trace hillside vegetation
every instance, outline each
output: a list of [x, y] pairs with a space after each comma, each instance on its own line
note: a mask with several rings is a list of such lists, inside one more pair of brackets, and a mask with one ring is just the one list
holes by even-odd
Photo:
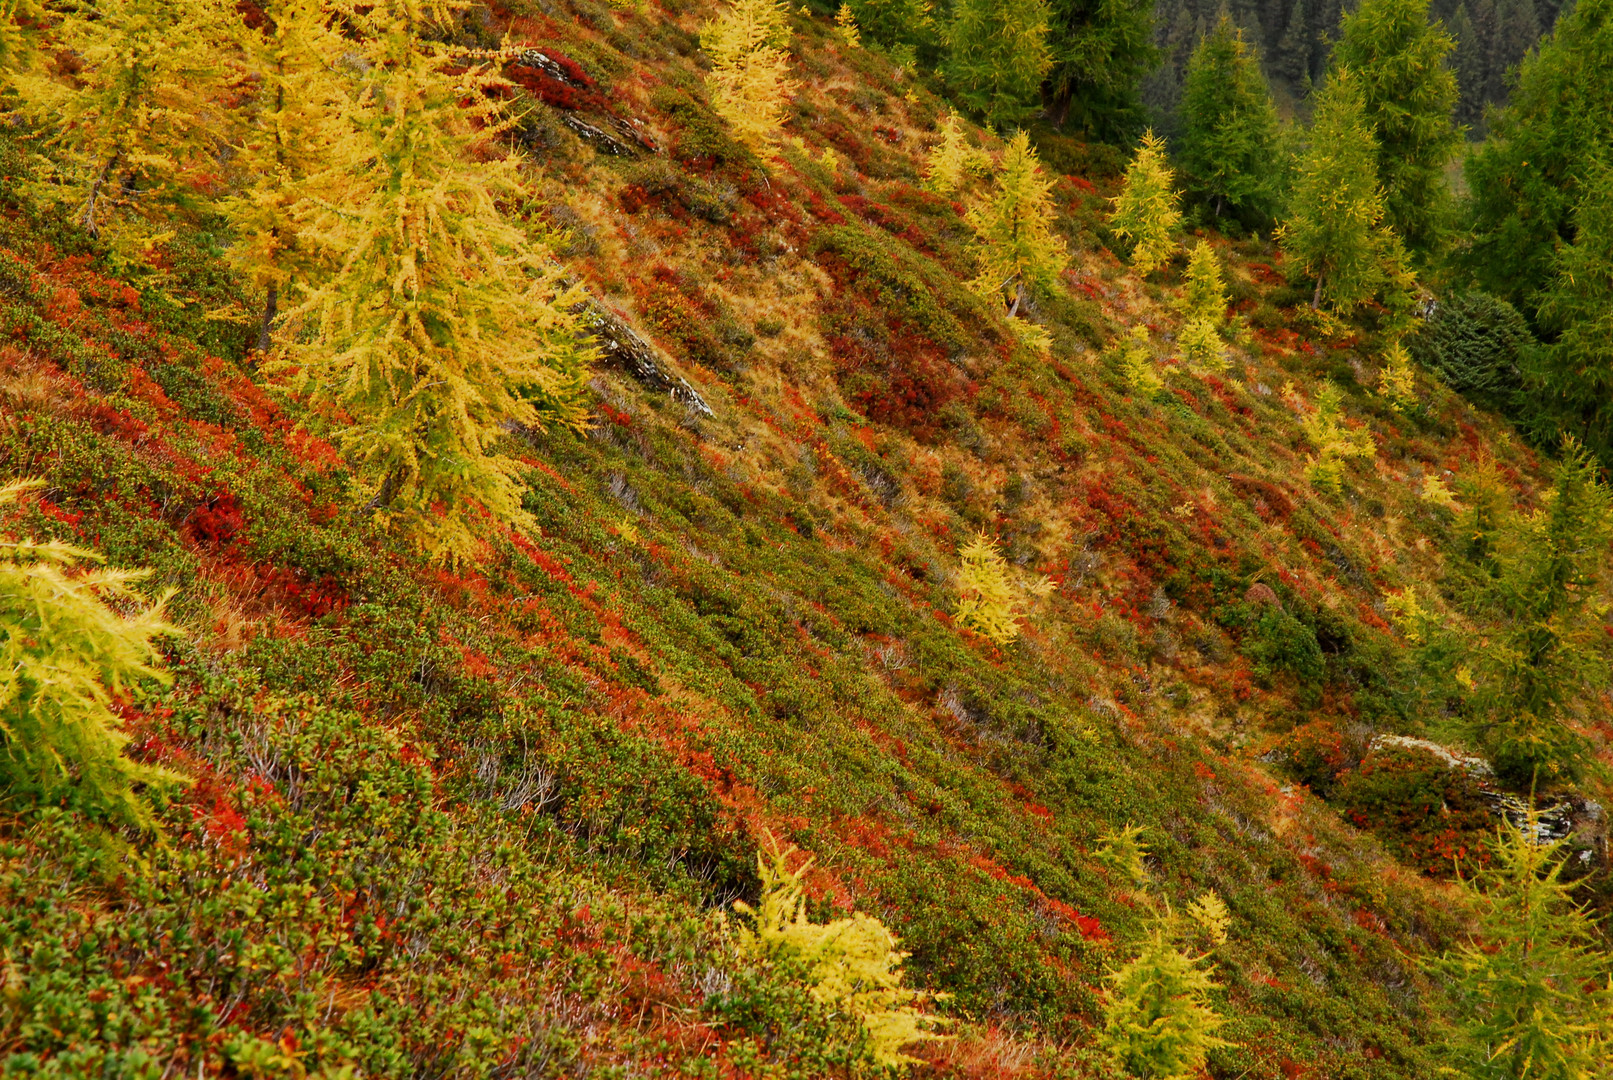
[[[753, 25], [701, 30], [733, 8], [681, 1], [510, 0], [441, 17], [404, 0], [369, 7], [241, 3], [151, 31], [163, 92], [107, 145], [85, 143], [99, 116], [17, 106], [0, 133], [0, 485], [0, 552], [0, 747], [0, 1075], [70, 1077], [1041, 1077], [1203, 1076], [1260, 1080], [1606, 1075], [1606, 940], [1587, 915], [1607, 908], [1607, 496], [1592, 458], [1486, 411], [1497, 399], [1441, 379], [1453, 306], [1410, 285], [1409, 256], [1368, 221], [1373, 277], [1350, 304], [1331, 240], [1309, 270], [1260, 233], [1182, 235], [1163, 153], [1118, 176], [1113, 152], [1037, 127], [1035, 139], [975, 126], [922, 73], [823, 10], [772, 7]], [[1585, 1026], [1549, 1030], [1524, 1065], [1474, 1065], [1472, 973], [1517, 940], [1566, 949], [1546, 1003]], [[83, 56], [41, 36], [46, 16], [0, 0], [0, 62], [35, 49], [28, 76], [88, 93]], [[230, 73], [204, 73], [198, 26], [244, 25]], [[205, 98], [206, 85], [253, 102], [246, 134], [184, 120], [240, 102]], [[1459, 876], [1532, 896], [1528, 932]], [[1499, 806], [1561, 847], [1498, 843]], [[196, 144], [158, 161], [138, 140], [164, 122]], [[285, 37], [295, 26], [337, 41], [331, 64], [304, 63], [315, 46]], [[358, 103], [337, 98], [329, 73], [374, 81]], [[70, 593], [85, 630], [52, 621]], [[1177, 1044], [1137, 1035], [1160, 1015]]]

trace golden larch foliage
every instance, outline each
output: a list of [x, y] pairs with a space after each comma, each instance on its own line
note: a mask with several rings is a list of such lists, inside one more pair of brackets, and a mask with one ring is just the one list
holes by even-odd
[[1396, 412], [1404, 413], [1417, 407], [1421, 403], [1417, 390], [1416, 372], [1408, 351], [1401, 342], [1396, 341], [1385, 352], [1379, 378], [1378, 390]]
[[793, 872], [786, 865], [795, 848], [781, 847], [769, 836], [769, 852], [758, 854], [758, 868], [763, 890], [758, 907], [736, 902], [735, 909], [751, 916], [751, 925], [741, 930], [741, 943], [755, 953], [794, 969], [802, 976], [814, 998], [821, 1003], [856, 1018], [868, 1039], [868, 1051], [877, 1065], [888, 1068], [920, 1063], [902, 1050], [915, 1043], [947, 1038], [936, 1030], [947, 1021], [922, 1011], [922, 1004], [936, 996], [904, 986], [901, 965], [905, 957], [894, 934], [877, 919], [860, 912], [825, 924], [813, 923], [806, 913], [802, 882], [812, 863], [809, 859]]
[[924, 188], [934, 194], [949, 198], [963, 185], [976, 160], [976, 152], [969, 144], [961, 117], [956, 111], [948, 110], [938, 123], [939, 141], [928, 152], [923, 168]]
[[[149, 605], [136, 586], [150, 571], [84, 568], [81, 564], [102, 561], [97, 553], [57, 542], [14, 540], [0, 533], [0, 788], [9, 796], [72, 804], [122, 823], [149, 827], [151, 813], [133, 785], [183, 783], [179, 774], [129, 760], [120, 751], [130, 741], [112, 707], [112, 695], [141, 678], [165, 681], [152, 638], [178, 632], [163, 619], [169, 592]], [[15, 502], [23, 491], [43, 484], [26, 480], [0, 489], [0, 507]]]
[[1000, 165], [998, 191], [969, 208], [966, 219], [976, 234], [973, 249], [980, 271], [970, 286], [981, 296], [1003, 302], [1011, 319], [1024, 303], [1026, 289], [1051, 290], [1068, 259], [1065, 243], [1054, 229], [1057, 212], [1049, 193], [1054, 182], [1044, 172], [1027, 133], [1021, 130], [1010, 140]]
[[779, 0], [737, 0], [701, 29], [701, 45], [714, 66], [705, 79], [714, 110], [730, 124], [737, 138], [760, 156], [767, 157], [780, 141], [785, 110], [796, 85], [788, 78], [788, 8]]
[[340, 202], [354, 163], [366, 149], [351, 121], [355, 87], [337, 72], [340, 58], [351, 47], [331, 25], [336, 13], [328, 0], [284, 0], [266, 5], [266, 20], [255, 30], [240, 22], [237, 28], [240, 55], [257, 93], [238, 112], [241, 125], [231, 166], [237, 190], [219, 204], [236, 236], [225, 258], [266, 300], [258, 341], [260, 351], [267, 351], [280, 300], [294, 280], [315, 286], [340, 265], [340, 252], [304, 234], [322, 207]]
[[498, 82], [487, 61], [426, 40], [420, 33], [450, 13], [451, 4], [392, 0], [363, 14], [369, 72], [349, 116], [363, 146], [326, 213], [308, 229], [311, 238], [345, 254], [332, 278], [310, 291], [292, 316], [305, 330], [279, 366], [295, 388], [346, 410], [355, 422], [339, 439], [368, 482], [372, 508], [432, 556], [455, 562], [477, 551], [483, 539], [472, 519], [479, 506], [504, 523], [524, 524], [517, 463], [497, 448], [512, 430], [556, 424], [580, 429], [586, 418], [582, 386], [596, 351], [575, 312], [583, 299], [542, 244], [501, 213], [497, 199], [522, 197], [514, 160], [486, 151], [508, 122], [490, 91]]
[[1044, 577], [1025, 589], [1016, 588], [1009, 575], [1008, 566], [993, 540], [983, 534], [978, 535], [960, 551], [959, 593], [960, 598], [955, 617], [959, 624], [967, 626], [1000, 645], [1010, 644], [1019, 635], [1018, 608], [1023, 594], [1043, 596], [1052, 590], [1052, 583]]
[[1133, 242], [1131, 261], [1138, 273], [1145, 274], [1169, 260], [1177, 248], [1174, 233], [1181, 219], [1180, 194], [1174, 187], [1174, 174], [1168, 163], [1164, 141], [1150, 130], [1145, 133], [1136, 155], [1128, 166], [1121, 192], [1112, 199], [1115, 209], [1109, 226], [1118, 235]]
[[148, 239], [158, 226], [140, 219], [163, 219], [203, 201], [226, 135], [225, 88], [237, 75], [227, 49], [236, 20], [234, 5], [223, 0], [103, 0], [63, 11], [51, 37], [56, 48], [75, 57], [79, 69], [70, 81], [38, 68], [12, 74], [23, 116], [39, 127], [49, 154], [36, 158], [37, 173], [28, 191], [40, 207], [70, 209], [74, 220], [95, 234], [115, 222], [113, 239], [124, 249]]
[[1351, 427], [1345, 423], [1342, 411], [1342, 395], [1337, 386], [1327, 382], [1317, 393], [1314, 411], [1302, 421], [1303, 430], [1318, 452], [1307, 460], [1306, 477], [1318, 488], [1336, 490], [1343, 481], [1343, 463], [1349, 459], [1370, 459], [1376, 455], [1376, 446], [1369, 429]]

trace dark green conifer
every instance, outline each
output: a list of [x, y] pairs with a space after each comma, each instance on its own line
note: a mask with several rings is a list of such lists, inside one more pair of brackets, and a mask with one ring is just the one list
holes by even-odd
[[1548, 407], [1563, 427], [1575, 431], [1604, 462], [1613, 461], [1613, 168], [1603, 166], [1589, 179], [1587, 194], [1573, 217], [1574, 240], [1560, 249], [1556, 261], [1557, 276], [1544, 297], [1540, 314], [1543, 327], [1557, 338], [1551, 346], [1536, 353], [1537, 362], [1531, 366], [1532, 381], [1547, 391]]
[[1154, 0], [1052, 0], [1049, 41], [1051, 64], [1044, 90], [1051, 113], [1060, 126], [1071, 125], [1093, 137], [1111, 141], [1124, 141], [1134, 137], [1144, 125], [1140, 99], [1140, 80], [1159, 63], [1159, 51], [1154, 42]]
[[1348, 67], [1360, 81], [1365, 115], [1376, 131], [1378, 176], [1385, 192], [1385, 223], [1398, 234], [1413, 257], [1426, 265], [1445, 245], [1453, 207], [1444, 172], [1463, 136], [1453, 119], [1458, 93], [1456, 78], [1446, 62], [1454, 44], [1443, 28], [1428, 22], [1428, 0], [1363, 0], [1359, 7], [1345, 17], [1333, 58], [1335, 67]]
[[1534, 322], [1545, 293], [1555, 283], [1557, 248], [1575, 237], [1574, 211], [1583, 198], [1582, 184], [1598, 159], [1613, 160], [1613, 9], [1613, 0], [1579, 0], [1558, 22], [1554, 33], [1523, 63], [1508, 106], [1492, 114], [1490, 136], [1467, 161], [1466, 172], [1470, 193], [1469, 245], [1462, 259], [1482, 289], [1507, 299]]
[[1049, 13], [1048, 0], [958, 0], [946, 36], [947, 55], [941, 71], [956, 100], [994, 126], [1003, 127], [1023, 122], [1032, 112], [1036, 94], [1049, 65], [1048, 27]]
[[1252, 223], [1270, 218], [1277, 184], [1278, 142], [1277, 115], [1256, 54], [1227, 16], [1222, 16], [1213, 33], [1202, 40], [1189, 63], [1181, 107], [1180, 161], [1187, 183], [1189, 196], [1211, 207], [1217, 217], [1232, 214]]

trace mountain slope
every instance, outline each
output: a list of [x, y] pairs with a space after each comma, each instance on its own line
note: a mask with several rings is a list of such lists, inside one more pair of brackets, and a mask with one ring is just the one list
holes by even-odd
[[[136, 266], [118, 266], [87, 237], [11, 205], [0, 230], [0, 465], [48, 484], [3, 525], [10, 534], [74, 538], [178, 588], [172, 688], [138, 687], [122, 707], [140, 755], [197, 778], [160, 807], [166, 843], [114, 842], [70, 808], [9, 819], [1, 880], [8, 1068], [59, 1075], [640, 1075], [816, 1075], [861, 1071], [855, 1027], [741, 949], [725, 908], [757, 892], [755, 854], [770, 834], [817, 857], [808, 881], [815, 916], [856, 908], [899, 934], [913, 981], [946, 994], [958, 1037], [917, 1050], [934, 1074], [1110, 1076], [1092, 1041], [1104, 978], [1145, 931], [1146, 906], [1095, 853], [1105, 832], [1144, 824], [1154, 885], [1178, 907], [1213, 887], [1233, 915], [1217, 999], [1228, 1019], [1212, 1076], [1345, 1078], [1432, 1076], [1445, 1000], [1418, 964], [1464, 926], [1460, 893], [1425, 874], [1489, 831], [1487, 817], [1381, 820], [1403, 861], [1305, 790], [1359, 764], [1374, 731], [1428, 735], [1383, 603], [1386, 593], [1438, 580], [1453, 515], [1424, 496], [1427, 480], [1494, 460], [1523, 499], [1544, 483], [1539, 461], [1448, 391], [1424, 381], [1422, 408], [1403, 415], [1375, 392], [1379, 341], [1335, 332], [1302, 311], [1270, 245], [1215, 242], [1249, 335], [1221, 377], [1175, 372], [1157, 398], [1130, 390], [1115, 345], [1136, 325], [1171, 353], [1182, 264], [1141, 282], [1102, 247], [1104, 195], [1078, 174], [1056, 187], [1074, 260], [1061, 292], [1032, 311], [1053, 341], [1045, 359], [962, 285], [972, 274], [962, 207], [917, 186], [940, 100], [877, 54], [837, 44], [824, 18], [792, 17], [799, 91], [786, 130], [802, 139], [764, 170], [702, 102], [695, 38], [704, 8], [571, 6], [511, 5], [464, 33], [542, 49], [507, 72], [531, 96], [517, 136], [532, 158], [533, 226], [566, 229], [565, 261], [613, 318], [656, 341], [658, 378], [603, 364], [589, 436], [516, 432], [537, 533], [486, 526], [486, 557], [454, 572], [425, 564], [369, 524], [329, 436], [341, 417], [315, 414], [253, 369], [244, 328], [208, 313], [253, 311], [201, 233], [185, 232]], [[1023, 586], [1048, 573], [1057, 585], [1005, 648], [955, 625], [957, 552], [979, 530], [998, 538]], [[1345, 423], [1370, 431], [1377, 452], [1330, 494], [1307, 481], [1308, 422], [1328, 381], [1343, 389]], [[1043, 161], [1078, 169], [1084, 148], [1048, 138]]]

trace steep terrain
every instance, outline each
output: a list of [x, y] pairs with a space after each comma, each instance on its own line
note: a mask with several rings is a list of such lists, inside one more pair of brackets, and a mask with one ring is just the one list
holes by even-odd
[[[811, 910], [874, 913], [900, 936], [912, 981], [943, 993], [956, 1038], [915, 1048], [926, 1075], [1113, 1076], [1092, 1042], [1106, 971], [1129, 956], [1148, 916], [1129, 883], [1095, 855], [1104, 833], [1142, 824], [1155, 886], [1179, 906], [1213, 887], [1233, 916], [1218, 967], [1226, 1046], [1210, 1056], [1214, 1077], [1400, 1078], [1434, 1076], [1446, 997], [1419, 962], [1456, 939], [1467, 916], [1449, 867], [1494, 828], [1470, 781], [1424, 752], [1370, 749], [1374, 734], [1435, 735], [1384, 600], [1413, 585], [1434, 605], [1455, 517], [1434, 484], [1492, 461], [1523, 502], [1541, 490], [1544, 465], [1498, 422], [1422, 376], [1410, 409], [1377, 394], [1382, 341], [1309, 315], [1269, 242], [1214, 242], [1246, 332], [1223, 375], [1193, 374], [1171, 362], [1183, 265], [1139, 281], [1105, 248], [1108, 177], [1088, 174], [1084, 146], [1043, 138], [1073, 259], [1059, 293], [1032, 312], [1053, 342], [1045, 358], [970, 291], [964, 204], [923, 192], [918, 173], [942, 106], [923, 80], [837, 38], [824, 13], [794, 16], [792, 144], [765, 170], [703, 103], [696, 37], [703, 6], [531, 2], [501, 6], [466, 38], [541, 49], [505, 72], [522, 90], [534, 227], [564, 230], [564, 261], [597, 299], [606, 346], [588, 435], [517, 433], [537, 533], [488, 526], [485, 558], [452, 571], [424, 563], [370, 524], [328, 434], [342, 417], [316, 414], [255, 370], [248, 327], [259, 302], [232, 282], [209, 233], [186, 231], [124, 266], [80, 232], [10, 203], [0, 223], [0, 469], [47, 482], [3, 521], [8, 533], [75, 540], [175, 588], [171, 686], [132, 687], [122, 708], [139, 756], [196, 778], [158, 808], [165, 841], [114, 840], [70, 807], [7, 819], [0, 854], [4, 1072], [66, 1076], [815, 1076], [860, 1073], [854, 1029], [735, 944], [731, 902], [757, 894], [756, 854], [770, 835], [812, 854]], [[1046, 573], [1057, 588], [1027, 603], [1022, 637], [1003, 648], [956, 624], [958, 549], [979, 531], [996, 538], [1026, 587]], [[1337, 490], [1309, 481], [1318, 400], [1339, 387], [1345, 426], [1370, 432], [1376, 455], [1347, 463]], [[1122, 342], [1141, 325], [1170, 373], [1163, 393], [1136, 393], [1122, 374]], [[28, 167], [13, 139], [0, 173]]]

